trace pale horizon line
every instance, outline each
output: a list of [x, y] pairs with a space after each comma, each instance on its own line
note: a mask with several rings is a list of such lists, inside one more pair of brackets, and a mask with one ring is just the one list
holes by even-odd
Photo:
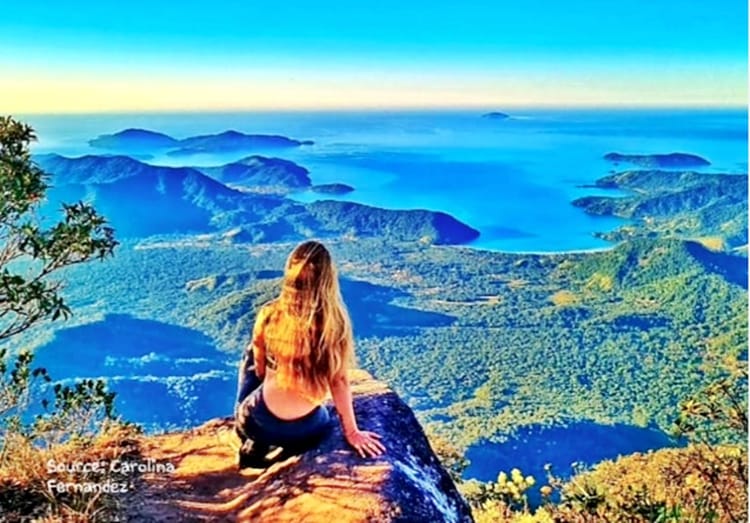
[[655, 103], [617, 103], [597, 104], [575, 103], [530, 103], [518, 104], [513, 102], [494, 106], [482, 105], [399, 105], [374, 106], [370, 105], [333, 107], [333, 106], [288, 107], [248, 106], [229, 108], [165, 108], [141, 108], [86, 111], [76, 110], [67, 110], [11, 111], [4, 109], [0, 110], [0, 114], [26, 116], [24, 115], [45, 116], [63, 116], [155, 114], [214, 114], [237, 113], [344, 113], [367, 112], [429, 112], [433, 111], [456, 112], [470, 111], [485, 112], [508, 112], [512, 110], [592, 110], [620, 110], [624, 111], [637, 110], [748, 110], [748, 104], [724, 103], [707, 104], [703, 103], [675, 103], [671, 104]]

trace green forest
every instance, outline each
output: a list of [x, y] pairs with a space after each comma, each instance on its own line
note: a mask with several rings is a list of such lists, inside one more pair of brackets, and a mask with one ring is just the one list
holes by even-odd
[[[515, 255], [469, 249], [346, 237], [329, 243], [341, 270], [342, 290], [355, 325], [358, 364], [395, 388], [411, 405], [425, 425], [464, 448], [486, 437], [500, 441], [516, 428], [532, 424], [559, 424], [582, 419], [608, 424], [621, 423], [670, 428], [680, 400], [712, 380], [702, 363], [709, 354], [742, 355], [746, 351], [747, 325], [746, 258], [711, 251], [698, 243], [675, 239], [639, 239], [626, 242], [607, 252], [581, 254]], [[122, 244], [112, 259], [85, 267], [70, 267], [66, 293], [76, 314], [65, 326], [99, 320], [107, 313], [123, 313], [188, 326], [209, 334], [229, 357], [239, 355], [248, 338], [257, 308], [277, 293], [281, 267], [293, 244], [237, 245], [213, 240], [154, 238], [146, 242]], [[44, 343], [50, 332], [42, 327], [16, 343]]]

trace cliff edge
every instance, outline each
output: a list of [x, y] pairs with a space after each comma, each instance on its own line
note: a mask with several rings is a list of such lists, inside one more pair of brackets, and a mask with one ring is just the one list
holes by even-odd
[[363, 371], [353, 371], [351, 375], [355, 411], [361, 429], [379, 432], [387, 449], [386, 454], [378, 458], [363, 459], [346, 445], [339, 425], [317, 449], [272, 464], [269, 468], [237, 470], [237, 450], [239, 442], [233, 431], [231, 418], [216, 419], [190, 431], [156, 436], [144, 436], [140, 442], [142, 457], [150, 462], [155, 470], [140, 477], [134, 493], [126, 504], [129, 521], [142, 522], [230, 521], [243, 522], [433, 522], [471, 522], [470, 509], [458, 493], [454, 484], [439, 462], [412, 411], [392, 390]]

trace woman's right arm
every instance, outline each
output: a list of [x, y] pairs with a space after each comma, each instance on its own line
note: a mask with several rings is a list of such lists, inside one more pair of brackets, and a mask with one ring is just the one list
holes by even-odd
[[241, 360], [239, 369], [238, 386], [238, 403], [242, 401], [248, 394], [258, 387], [265, 374], [265, 346], [263, 338], [263, 329], [267, 313], [264, 306], [259, 312], [256, 318], [253, 330], [251, 343], [246, 347]]
[[363, 431], [358, 428], [353, 408], [353, 402], [350, 385], [345, 371], [342, 372], [329, 383], [334, 404], [338, 412], [341, 419], [344, 435], [348, 443], [363, 457], [371, 456], [375, 457], [381, 454], [386, 450], [380, 440], [380, 436], [376, 433], [368, 431]]

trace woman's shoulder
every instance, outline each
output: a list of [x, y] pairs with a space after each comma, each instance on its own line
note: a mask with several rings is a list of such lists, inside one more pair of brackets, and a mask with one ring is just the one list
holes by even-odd
[[261, 305], [258, 311], [257, 316], [258, 320], [267, 320], [269, 316], [273, 313], [276, 308], [278, 303], [278, 299], [273, 299]]
[[274, 307], [276, 300], [272, 300], [267, 302], [259, 307], [256, 314], [253, 329], [253, 337], [262, 336], [262, 334], [269, 322], [271, 316], [274, 310]]

